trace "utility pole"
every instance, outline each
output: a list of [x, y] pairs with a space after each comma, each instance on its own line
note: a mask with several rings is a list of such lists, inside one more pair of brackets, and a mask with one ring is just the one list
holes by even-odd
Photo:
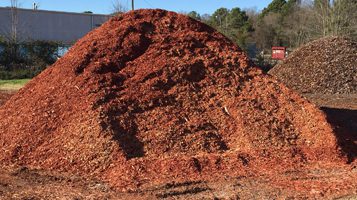
[[132, 0], [132, 10], [136, 9], [134, 7], [134, 0]]

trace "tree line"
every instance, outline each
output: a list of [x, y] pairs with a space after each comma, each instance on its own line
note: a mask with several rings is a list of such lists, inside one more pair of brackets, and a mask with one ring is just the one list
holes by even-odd
[[[263, 66], [266, 64], [260, 53], [269, 52], [272, 46], [284, 46], [293, 49], [298, 47], [305, 43], [318, 38], [331, 35], [346, 36], [357, 39], [357, 0], [273, 0], [268, 6], [259, 12], [253, 9], [231, 8], [233, 9], [221, 8], [217, 9], [213, 14], [205, 14], [201, 15], [194, 10], [186, 14], [194, 19], [199, 20], [211, 26], [219, 31], [236, 43], [252, 57], [255, 57], [258, 65]], [[31, 77], [37, 74], [48, 66], [55, 62], [58, 57], [58, 50], [62, 45], [58, 43], [49, 41], [34, 41], [20, 42], [17, 37], [17, 0], [11, 0], [12, 17], [11, 25], [12, 23], [11, 32], [8, 39], [0, 37], [0, 79], [23, 78]], [[126, 8], [121, 5], [119, 0], [113, 3], [114, 13], [121, 13], [126, 12]]]
[[346, 36], [357, 39], [357, 0], [273, 0], [269, 5], [260, 12], [253, 9], [243, 10], [239, 8], [228, 9], [226, 8], [219, 8], [212, 15], [207, 14], [201, 15], [194, 10], [186, 14], [194, 19], [199, 20], [215, 28], [235, 42], [242, 48], [248, 51], [265, 51], [270, 50], [272, 46], [285, 46], [294, 49], [312, 40], [327, 36]]

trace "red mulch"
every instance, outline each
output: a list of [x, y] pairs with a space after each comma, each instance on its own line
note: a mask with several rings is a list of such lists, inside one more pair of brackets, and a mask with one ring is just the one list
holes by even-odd
[[315, 106], [269, 76], [263, 74], [236, 45], [222, 35], [206, 25], [185, 16], [161, 10], [138, 10], [114, 18], [78, 41], [65, 56], [34, 79], [16, 94], [0, 111], [0, 159], [2, 164], [11, 163], [37, 168], [48, 169], [98, 177], [123, 190], [136, 189], [151, 184], [183, 180], [208, 179], [225, 176], [268, 174], [284, 171], [317, 161], [327, 163], [345, 160], [340, 151], [331, 126], [327, 123], [325, 115]]

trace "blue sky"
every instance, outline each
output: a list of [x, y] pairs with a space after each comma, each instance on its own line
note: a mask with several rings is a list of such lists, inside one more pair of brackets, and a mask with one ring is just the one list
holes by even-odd
[[[260, 10], [267, 6], [272, 0], [135, 0], [136, 4], [136, 8], [160, 8], [174, 11], [178, 12], [183, 11], [190, 11], [195, 10], [202, 14], [206, 13], [211, 14], [217, 9], [221, 7], [231, 8], [235, 7], [246, 8], [252, 8]], [[27, 8], [31, 8], [33, 2], [39, 3], [39, 9], [48, 10], [52, 10], [74, 12], [93, 11], [91, 12], [102, 14], [106, 14], [111, 13], [112, 9], [112, 4], [113, 0], [18, 0], [20, 4], [20, 7]], [[0, 6], [2, 7], [10, 5], [10, 0], [0, 0]], [[131, 0], [120, 0], [124, 6], [130, 6]]]

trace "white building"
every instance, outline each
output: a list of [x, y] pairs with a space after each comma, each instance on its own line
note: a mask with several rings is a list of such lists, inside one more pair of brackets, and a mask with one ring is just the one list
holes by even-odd
[[31, 9], [12, 9], [9, 7], [0, 7], [0, 35], [6, 38], [10, 36], [14, 31], [14, 28], [18, 39], [23, 41], [30, 40], [40, 40], [61, 42], [64, 44], [70, 45], [82, 37], [94, 28], [98, 27], [105, 22], [112, 16], [108, 15], [104, 15], [88, 13], [80, 13], [62, 12]]

